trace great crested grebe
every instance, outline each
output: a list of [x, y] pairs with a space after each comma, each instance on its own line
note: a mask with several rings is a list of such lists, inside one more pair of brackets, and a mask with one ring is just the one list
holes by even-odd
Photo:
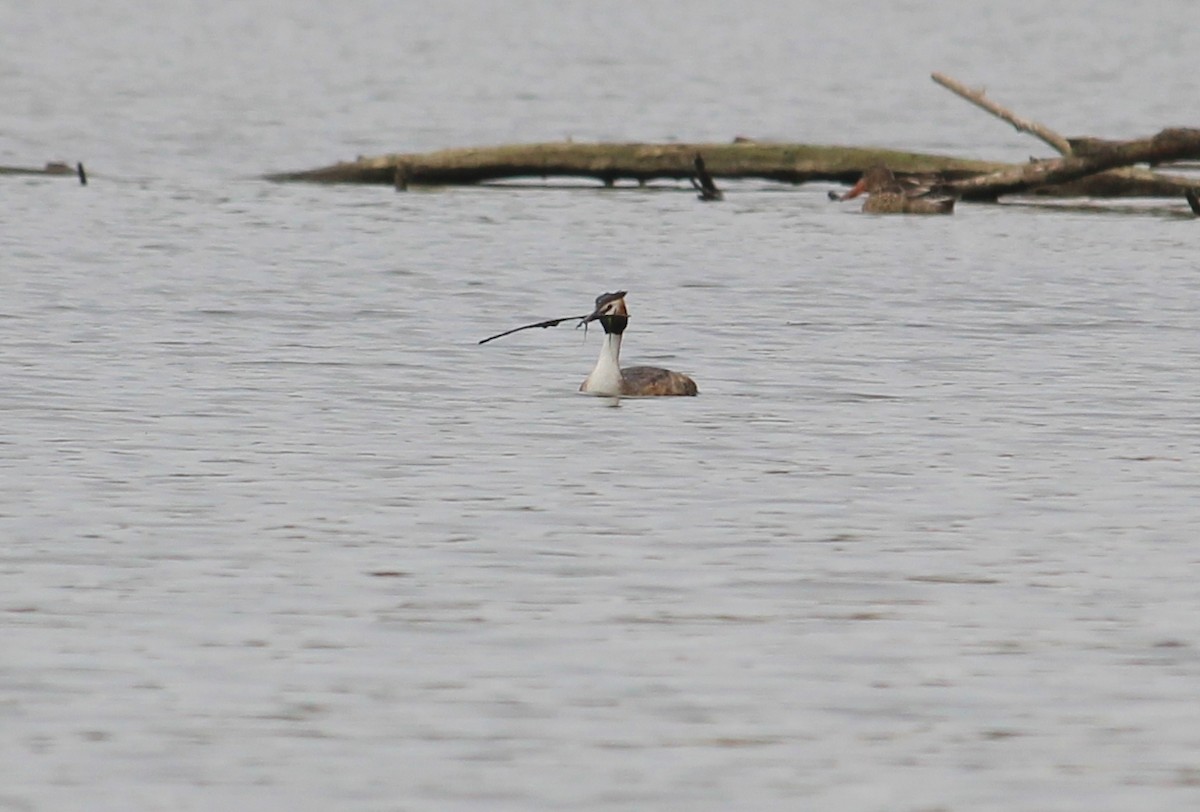
[[688, 376], [662, 368], [643, 366], [620, 368], [619, 355], [623, 334], [627, 326], [629, 318], [625, 302], [626, 290], [613, 293], [606, 293], [597, 297], [594, 311], [580, 321], [581, 325], [599, 320], [606, 334], [596, 365], [580, 387], [580, 391], [589, 394], [612, 397], [695, 396], [698, 392], [695, 382]]

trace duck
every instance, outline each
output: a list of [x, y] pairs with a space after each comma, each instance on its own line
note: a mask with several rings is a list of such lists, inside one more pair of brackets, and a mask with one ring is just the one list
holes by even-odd
[[662, 368], [648, 366], [620, 367], [619, 355], [623, 336], [629, 321], [629, 314], [625, 299], [627, 290], [601, 294], [596, 298], [593, 312], [579, 321], [582, 326], [598, 320], [605, 332], [605, 337], [596, 365], [581, 385], [579, 391], [591, 395], [611, 397], [697, 396], [698, 388], [694, 380], [687, 375]]
[[956, 200], [954, 196], [946, 193], [930, 176], [907, 176], [899, 180], [889, 168], [880, 163], [867, 169], [856, 184], [839, 199], [844, 200], [852, 199], [865, 192], [869, 195], [861, 211], [868, 213], [952, 214]]

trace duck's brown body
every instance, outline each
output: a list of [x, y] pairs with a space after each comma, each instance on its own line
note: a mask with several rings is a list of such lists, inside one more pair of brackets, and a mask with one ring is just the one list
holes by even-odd
[[938, 191], [936, 187], [926, 183], [900, 181], [886, 166], [877, 165], [868, 169], [857, 183], [841, 199], [851, 199], [865, 192], [869, 195], [861, 210], [867, 213], [949, 214], [953, 212], [956, 198]]

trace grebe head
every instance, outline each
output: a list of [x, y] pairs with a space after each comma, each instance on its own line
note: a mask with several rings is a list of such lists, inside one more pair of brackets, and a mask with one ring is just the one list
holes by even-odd
[[606, 293], [597, 297], [594, 311], [582, 319], [581, 324], [586, 324], [593, 321], [599, 320], [606, 333], [619, 335], [623, 333], [628, 323], [628, 313], [624, 299], [627, 291], [619, 291], [612, 293]]

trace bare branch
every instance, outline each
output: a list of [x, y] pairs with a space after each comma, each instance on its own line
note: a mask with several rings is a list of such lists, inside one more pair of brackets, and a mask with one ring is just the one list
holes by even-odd
[[994, 115], [1011, 124], [1019, 131], [1033, 135], [1049, 145], [1062, 155], [1067, 156], [1072, 154], [1071, 144], [1064, 137], [1042, 124], [1019, 116], [986, 97], [984, 90], [972, 90], [956, 80], [941, 73], [935, 72], [930, 76], [935, 82]]
[[1064, 183], [1105, 170], [1144, 162], [1157, 163], [1200, 157], [1200, 129], [1184, 128], [1168, 128], [1149, 138], [1127, 141], [1111, 142], [1096, 147], [1085, 155], [1038, 161], [971, 178], [945, 182], [944, 187], [967, 197], [977, 199], [994, 199], [1000, 195], [1024, 192], [1040, 186]]

